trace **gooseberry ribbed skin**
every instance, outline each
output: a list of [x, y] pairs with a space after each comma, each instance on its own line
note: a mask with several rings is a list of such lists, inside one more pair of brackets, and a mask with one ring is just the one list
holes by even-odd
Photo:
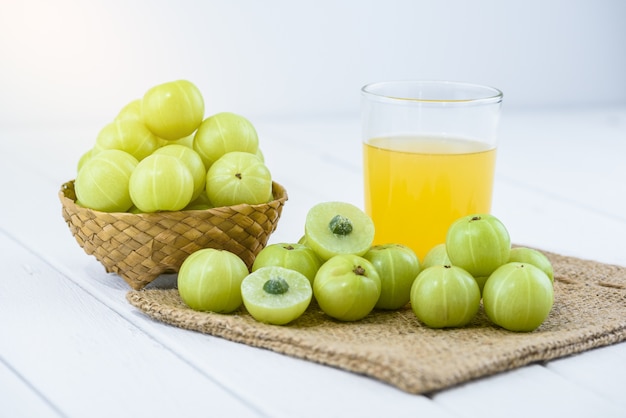
[[132, 155], [140, 161], [157, 150], [160, 145], [160, 141], [140, 120], [130, 119], [125, 119], [115, 120], [102, 128], [97, 137], [94, 148], [97, 150], [116, 149], [124, 151]]
[[141, 111], [141, 99], [135, 99], [124, 106], [119, 112], [115, 118], [115, 120], [133, 119], [138, 121], [143, 122], [142, 112]]
[[552, 282], [554, 281], [554, 274], [553, 267], [547, 256], [538, 250], [532, 248], [522, 247], [516, 247], [511, 249], [508, 262], [520, 262], [522, 263], [531, 264], [540, 269], [549, 277]]
[[320, 267], [313, 283], [313, 293], [321, 309], [329, 316], [342, 321], [355, 321], [363, 318], [371, 312], [380, 296], [381, 290], [381, 280], [374, 266], [367, 260], [362, 257], [351, 254], [344, 254], [334, 256], [328, 260]]
[[210, 311], [222, 313], [229, 313], [240, 307], [242, 303], [241, 288], [242, 281], [248, 274], [247, 266], [240, 258], [233, 253], [223, 250], [207, 248], [195, 252], [185, 259], [179, 270], [177, 281], [178, 285], [178, 290], [182, 300], [192, 309], [202, 311]]
[[379, 309], [384, 309], [391, 310], [398, 309], [406, 305], [410, 299], [410, 293], [413, 282], [416, 278], [420, 270], [420, 265], [419, 260], [414, 251], [405, 245], [397, 244], [382, 244], [371, 247], [369, 251], [362, 256], [372, 263], [379, 275], [381, 282], [381, 293], [375, 307]]
[[191, 202], [194, 184], [192, 174], [182, 161], [174, 156], [153, 154], [147, 157], [137, 165], [130, 178], [129, 189], [132, 202], [141, 212], [176, 211], [181, 210]]
[[461, 327], [468, 324], [474, 317], [478, 311], [480, 304], [480, 291], [477, 283], [469, 273], [459, 267], [451, 266], [438, 265], [423, 269], [415, 280], [411, 289], [411, 305], [415, 314], [420, 321], [429, 327], [434, 328]]
[[169, 155], [178, 158], [185, 164], [192, 174], [194, 184], [194, 188], [191, 200], [192, 201], [199, 197], [205, 190], [206, 180], [206, 170], [200, 156], [192, 149], [183, 145], [177, 144], [168, 144], [154, 151], [154, 154], [163, 155]]
[[485, 312], [490, 320], [495, 324], [510, 331], [525, 332], [533, 331], [543, 323], [551, 311], [554, 301], [554, 291], [552, 282], [542, 270], [530, 264], [514, 262], [510, 262], [500, 267], [490, 275], [485, 284], [482, 295]]
[[76, 171], [79, 172], [86, 162], [90, 160], [97, 152], [92, 148], [83, 153], [79, 159], [76, 166]]
[[448, 256], [445, 243], [441, 243], [431, 248], [422, 261], [422, 269], [437, 265], [450, 265], [452, 264]]
[[258, 253], [254, 261], [252, 268], [253, 272], [263, 267], [272, 266], [278, 266], [297, 271], [304, 275], [312, 284], [316, 274], [322, 262], [315, 252], [304, 244], [296, 243], [277, 243], [266, 246]]
[[500, 266], [508, 261], [511, 245], [509, 233], [501, 221], [493, 215], [487, 214], [473, 214], [458, 219], [449, 227], [446, 237], [446, 251], [452, 264], [462, 268], [475, 277], [488, 276]]
[[124, 151], [116, 150], [106, 150], [91, 156], [83, 163], [78, 172], [75, 181], [75, 188], [77, 199], [81, 205], [96, 210], [106, 212], [125, 212], [133, 205], [130, 195], [129, 186], [130, 178], [138, 163], [137, 159]]
[[224, 155], [209, 168], [206, 175], [206, 192], [210, 201], [215, 207], [230, 206], [244, 203], [252, 205], [266, 203], [272, 199], [272, 178], [269, 169], [259, 158], [252, 154], [244, 152], [230, 152]]
[[204, 119], [198, 128], [193, 141], [193, 147], [200, 155], [207, 169], [211, 168], [211, 165], [225, 154], [234, 151], [251, 153], [256, 155], [258, 153], [259, 141], [257, 131], [251, 122], [243, 116], [230, 112], [222, 112]]
[[192, 83], [186, 80], [177, 80], [157, 85], [148, 90], [144, 95], [141, 102], [141, 110], [144, 122], [150, 131], [160, 138], [170, 141], [174, 141], [192, 134], [200, 125], [204, 116], [204, 101], [200, 90]]

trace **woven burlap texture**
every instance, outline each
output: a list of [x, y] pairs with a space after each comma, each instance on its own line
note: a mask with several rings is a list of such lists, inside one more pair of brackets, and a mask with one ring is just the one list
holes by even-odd
[[302, 317], [287, 326], [274, 326], [256, 322], [243, 308], [232, 315], [192, 311], [182, 302], [176, 289], [147, 289], [129, 292], [126, 297], [130, 303], [154, 319], [179, 327], [212, 335], [361, 374], [386, 382], [404, 391], [415, 394], [430, 393], [475, 379], [538, 362], [547, 361], [626, 340], [626, 268], [544, 252], [552, 261], [555, 272], [555, 303], [547, 320], [535, 331], [528, 333], [510, 332], [493, 325], [481, 309], [469, 326], [456, 329], [429, 329], [418, 321], [409, 306], [393, 312], [374, 311], [361, 321], [348, 323], [331, 320], [313, 303]]

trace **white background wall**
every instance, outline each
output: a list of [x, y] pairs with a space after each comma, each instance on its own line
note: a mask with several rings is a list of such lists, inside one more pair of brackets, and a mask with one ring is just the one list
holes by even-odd
[[626, 0], [345, 0], [175, 0], [0, 0], [0, 122], [3, 126], [28, 124], [105, 123], [127, 102], [142, 95], [153, 84], [185, 77], [199, 86], [205, 97], [207, 114], [228, 110], [252, 117], [279, 117], [359, 114], [359, 89], [365, 83], [389, 79], [448, 79], [490, 84], [504, 90], [506, 107], [626, 104]]

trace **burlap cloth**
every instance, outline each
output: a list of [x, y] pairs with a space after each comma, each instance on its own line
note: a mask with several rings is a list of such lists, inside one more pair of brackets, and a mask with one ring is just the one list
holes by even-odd
[[127, 297], [130, 303], [154, 319], [179, 327], [205, 333], [372, 377], [413, 394], [427, 393], [443, 389], [474, 379], [530, 364], [567, 356], [597, 347], [609, 345], [626, 339], [626, 268], [544, 252], [551, 259], [555, 272], [555, 302], [550, 315], [540, 328], [530, 333], [513, 333], [492, 325], [481, 308], [475, 319], [466, 328], [434, 330], [420, 324], [409, 306], [394, 312], [375, 311], [362, 320], [350, 323], [335, 321], [324, 315], [316, 304], [312, 304], [303, 316], [287, 326], [275, 326], [258, 323], [244, 309], [229, 315], [193, 311], [185, 306], [175, 289], [147, 289], [128, 292]]

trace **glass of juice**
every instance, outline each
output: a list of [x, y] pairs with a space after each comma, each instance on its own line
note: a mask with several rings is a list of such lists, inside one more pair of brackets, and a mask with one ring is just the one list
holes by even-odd
[[434, 245], [444, 243], [448, 226], [459, 217], [475, 213], [490, 213], [497, 144], [497, 128], [503, 94], [496, 88], [468, 83], [441, 81], [391, 81], [368, 84], [362, 88], [362, 130], [365, 209], [374, 221], [376, 232], [374, 244], [397, 243], [406, 245], [413, 249], [421, 260]]

